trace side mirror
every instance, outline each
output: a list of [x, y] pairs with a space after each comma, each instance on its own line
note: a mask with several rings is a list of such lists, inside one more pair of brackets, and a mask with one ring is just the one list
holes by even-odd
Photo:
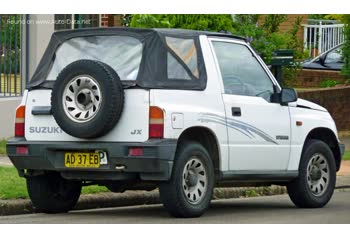
[[294, 88], [283, 88], [280, 94], [281, 98], [280, 99], [281, 105], [286, 104], [290, 102], [294, 102], [297, 101], [298, 97], [298, 95]]

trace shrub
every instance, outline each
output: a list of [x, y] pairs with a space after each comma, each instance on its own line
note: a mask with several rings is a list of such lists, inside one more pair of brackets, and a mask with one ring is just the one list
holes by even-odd
[[304, 59], [306, 55], [303, 48], [303, 42], [296, 36], [301, 26], [302, 17], [298, 17], [294, 23], [292, 28], [289, 32], [285, 33], [279, 32], [279, 28], [280, 24], [286, 21], [287, 15], [283, 14], [271, 14], [267, 15], [262, 20], [260, 15], [253, 14], [249, 15], [244, 14], [244, 15], [239, 14], [235, 16], [234, 29], [234, 33], [238, 35], [244, 36], [251, 40], [252, 45], [265, 61], [265, 62], [269, 63], [272, 57], [275, 50], [282, 49], [294, 49], [294, 58], [299, 60]]
[[[14, 49], [17, 43], [17, 47], [19, 50], [21, 41], [20, 40], [20, 32], [21, 25], [17, 22], [14, 21], [20, 19], [20, 14], [19, 16], [18, 14], [16, 19], [15, 15], [2, 15], [0, 23], [1, 25], [1, 30], [2, 34], [0, 36], [0, 42], [2, 43], [7, 42], [7, 44], [10, 44], [13, 48]], [[15, 24], [9, 23], [8, 24], [9, 20], [11, 23], [11, 21], [15, 22]], [[16, 32], [15, 29], [16, 27], [19, 27]], [[8, 41], [12, 40], [11, 41], [11, 42]], [[1, 48], [3, 47], [2, 45]]]
[[144, 28], [167, 28], [171, 27], [171, 26], [168, 20], [165, 15], [159, 14], [161, 15], [142, 14], [135, 14], [137, 15], [133, 15], [130, 25], [131, 27]]
[[335, 87], [338, 83], [339, 85], [339, 82], [335, 80], [327, 79], [328, 80], [324, 80], [320, 83], [320, 87], [322, 88]]
[[344, 45], [342, 49], [344, 61], [344, 64], [341, 73], [345, 76], [347, 80], [350, 80], [350, 15], [343, 15], [343, 21], [345, 25], [344, 31], [345, 37], [345, 41]]
[[214, 32], [226, 31], [233, 32], [233, 20], [230, 14], [225, 14], [137, 14], [133, 16], [130, 25], [131, 27], [154, 28], [177, 28], [197, 30], [216, 31]]

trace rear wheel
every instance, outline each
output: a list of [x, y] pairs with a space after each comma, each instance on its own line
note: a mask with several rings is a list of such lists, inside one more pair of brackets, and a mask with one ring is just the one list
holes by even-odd
[[81, 182], [77, 181], [71, 181], [63, 179], [58, 173], [50, 173], [48, 174], [32, 177], [27, 178], [27, 187], [29, 195], [34, 207], [39, 211], [47, 213], [58, 213], [67, 212], [73, 209], [77, 202], [79, 198], [81, 191], [82, 186]]
[[168, 212], [175, 217], [198, 217], [202, 215], [209, 206], [212, 197], [214, 184], [214, 174], [213, 165], [209, 155], [205, 148], [197, 142], [186, 142], [180, 146], [175, 159], [171, 180], [160, 185], [160, 198]]
[[332, 151], [326, 143], [318, 140], [310, 140], [306, 142], [301, 159], [298, 178], [289, 184], [287, 186], [288, 193], [292, 201], [297, 207], [308, 208], [315, 208], [322, 207], [328, 203], [332, 196], [334, 191], [336, 180], [336, 170], [334, 157]]

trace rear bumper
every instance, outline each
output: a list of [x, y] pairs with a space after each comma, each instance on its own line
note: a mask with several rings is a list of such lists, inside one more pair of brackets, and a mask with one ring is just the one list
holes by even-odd
[[[27, 141], [23, 138], [14, 138], [8, 141], [7, 148], [7, 152], [10, 159], [16, 168], [21, 172], [25, 170], [54, 171], [59, 171], [66, 179], [93, 180], [118, 180], [137, 179], [155, 181], [165, 181], [170, 179], [177, 144], [176, 140], [169, 139], [153, 140], [141, 143], [85, 142], [37, 142]], [[98, 169], [68, 168], [64, 166], [64, 153], [68, 151], [85, 151], [88, 150], [101, 150], [107, 152], [108, 163], [99, 167]], [[129, 147], [140, 147], [144, 149], [143, 156], [129, 156]], [[17, 154], [16, 151], [17, 146], [28, 146], [28, 154]], [[124, 165], [124, 169], [116, 168]]]

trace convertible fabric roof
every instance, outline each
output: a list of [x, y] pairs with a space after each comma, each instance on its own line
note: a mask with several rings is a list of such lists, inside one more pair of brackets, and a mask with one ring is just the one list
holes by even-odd
[[[247, 41], [242, 37], [234, 36], [230, 34], [202, 31], [175, 29], [153, 29], [131, 28], [83, 28], [85, 29], [67, 30], [54, 32], [43, 56], [35, 72], [27, 85], [28, 89], [38, 88], [42, 87], [47, 88], [52, 88], [55, 79], [46, 79], [51, 68], [57, 50], [62, 43], [73, 38], [100, 36], [113, 36], [113, 35], [134, 37], [139, 40], [143, 45], [142, 58], [137, 78], [135, 84], [144, 88], [157, 88], [184, 89], [201, 90], [206, 88], [206, 73], [204, 61], [199, 42], [199, 36], [202, 35], [232, 38]], [[195, 75], [188, 66], [175, 50], [169, 44], [169, 40], [167, 43], [167, 38], [184, 39], [191, 39], [195, 47], [197, 60], [196, 72]], [[169, 54], [179, 62], [191, 78], [191, 80], [185, 79], [170, 79], [168, 76], [167, 63], [166, 59], [169, 58]]]

